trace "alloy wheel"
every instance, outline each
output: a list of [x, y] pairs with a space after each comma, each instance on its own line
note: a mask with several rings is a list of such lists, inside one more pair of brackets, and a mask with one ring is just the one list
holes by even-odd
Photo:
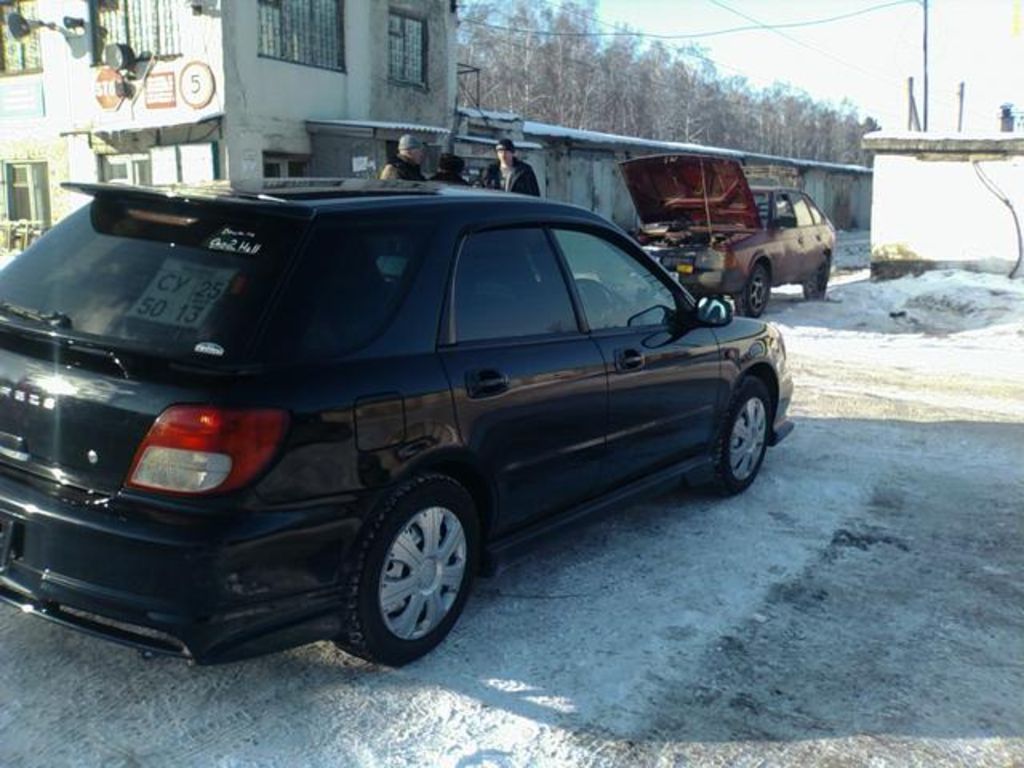
[[764, 269], [759, 267], [752, 273], [746, 292], [746, 302], [748, 311], [751, 316], [758, 317], [763, 311], [768, 299], [768, 292], [769, 290], [768, 279]]

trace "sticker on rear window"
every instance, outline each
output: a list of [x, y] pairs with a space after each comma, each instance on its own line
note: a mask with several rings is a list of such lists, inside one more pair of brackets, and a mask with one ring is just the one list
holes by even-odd
[[169, 258], [165, 260], [145, 291], [128, 313], [129, 316], [167, 325], [185, 328], [198, 328], [203, 322], [214, 304], [224, 295], [236, 274], [237, 270], [212, 268], [186, 262], [178, 259]]
[[259, 241], [257, 233], [247, 230], [233, 228], [229, 226], [224, 226], [207, 239], [203, 244], [206, 249], [253, 256], [258, 255], [264, 244]]

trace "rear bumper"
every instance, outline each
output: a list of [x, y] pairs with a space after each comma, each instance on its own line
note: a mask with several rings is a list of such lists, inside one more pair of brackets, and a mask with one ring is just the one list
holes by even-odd
[[0, 554], [0, 601], [17, 606], [24, 612], [150, 652], [180, 656], [201, 663], [228, 661], [336, 636], [340, 631], [341, 584], [346, 556], [360, 529], [369, 498], [353, 498], [295, 509], [218, 513], [181, 507], [153, 507], [138, 499], [117, 497], [92, 504], [62, 499], [22, 480], [0, 475], [0, 517], [6, 550]]

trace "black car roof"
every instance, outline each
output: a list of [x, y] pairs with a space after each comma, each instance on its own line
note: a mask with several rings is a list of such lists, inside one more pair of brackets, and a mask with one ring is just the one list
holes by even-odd
[[[295, 178], [291, 179], [261, 179], [240, 183], [217, 181], [193, 185], [173, 185], [153, 187], [98, 182], [64, 182], [62, 187], [93, 196], [100, 194], [142, 196], [188, 200], [208, 200], [229, 203], [276, 205], [286, 204], [313, 207], [339, 203], [349, 200], [375, 198], [392, 199], [396, 198], [417, 199], [472, 198], [494, 200], [512, 198], [507, 193], [465, 186], [451, 185], [437, 182], [340, 178]], [[514, 197], [520, 202], [537, 199], [518, 195]]]

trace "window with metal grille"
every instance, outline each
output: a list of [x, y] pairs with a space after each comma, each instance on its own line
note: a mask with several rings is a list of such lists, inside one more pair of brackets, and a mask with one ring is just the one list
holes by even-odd
[[259, 0], [259, 27], [258, 54], [262, 56], [322, 68], [344, 71], [344, 0]]
[[181, 53], [179, 14], [186, 6], [179, 0], [98, 0], [96, 13], [97, 51], [101, 52], [104, 46], [113, 43], [122, 43], [130, 46], [137, 55], [148, 53], [155, 55], [164, 55]]
[[418, 85], [426, 85], [425, 73], [426, 49], [426, 25], [422, 19], [406, 16], [392, 11], [389, 15], [389, 76], [391, 80], [402, 83]]
[[4, 7], [0, 9], [0, 74], [20, 74], [40, 71], [42, 67], [38, 34], [34, 32], [26, 37], [19, 40], [12, 35], [6, 22], [6, 18], [9, 12], [16, 12], [27, 18], [36, 18], [36, 0], [20, 0], [14, 3], [14, 8]]

